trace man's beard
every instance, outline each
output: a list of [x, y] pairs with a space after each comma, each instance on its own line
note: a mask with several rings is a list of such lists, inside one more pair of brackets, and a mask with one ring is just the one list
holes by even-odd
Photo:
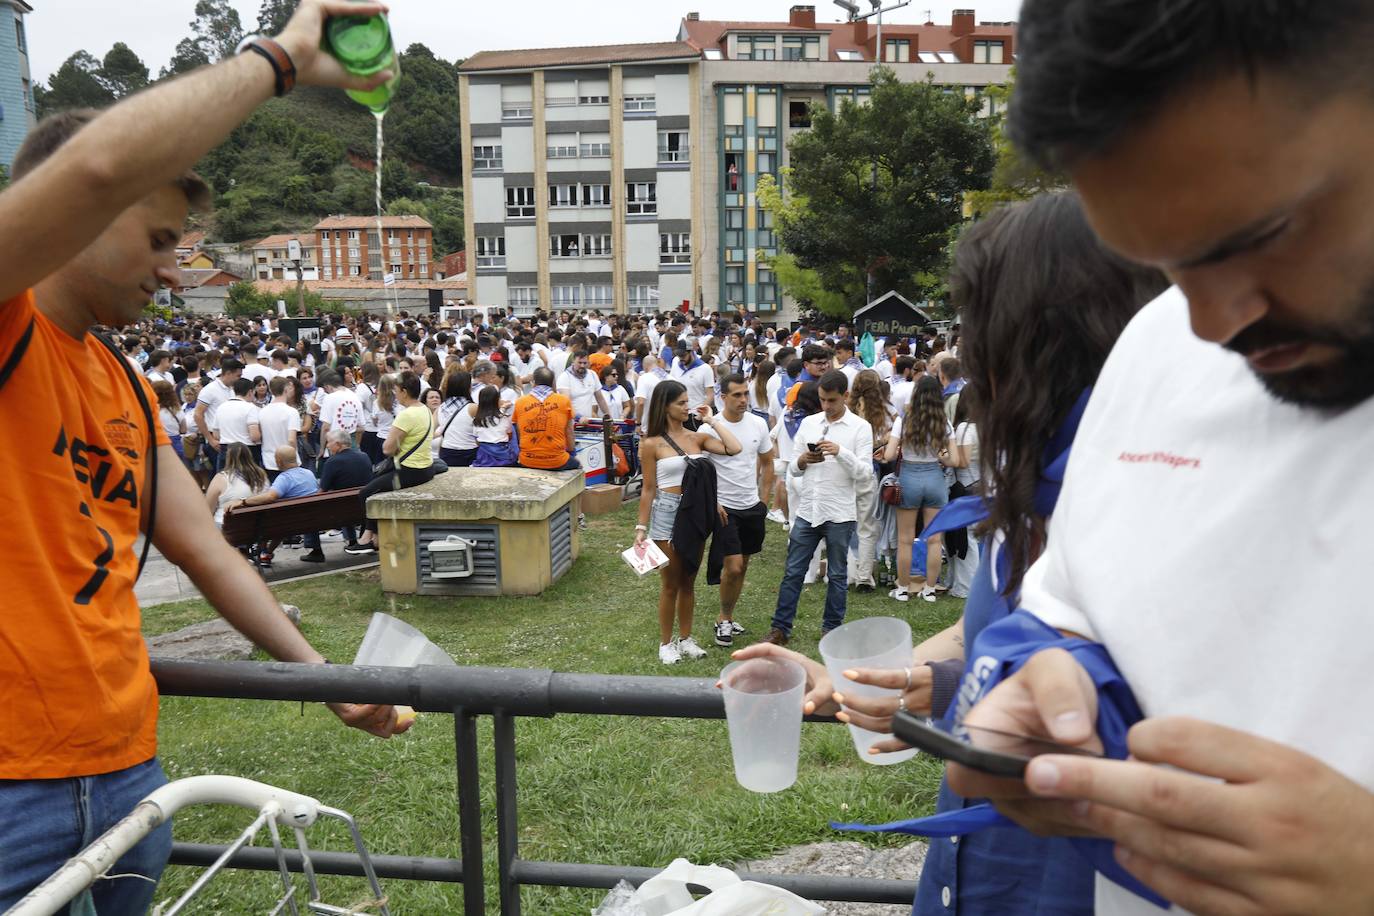
[[1285, 344], [1306, 343], [1333, 347], [1342, 352], [1338, 358], [1324, 365], [1302, 367], [1286, 372], [1270, 374], [1255, 373], [1268, 392], [1283, 402], [1301, 406], [1339, 409], [1355, 406], [1374, 396], [1374, 285], [1364, 291], [1355, 319], [1345, 327], [1336, 329], [1301, 328], [1265, 320], [1248, 327], [1224, 346], [1229, 350], [1244, 355]]

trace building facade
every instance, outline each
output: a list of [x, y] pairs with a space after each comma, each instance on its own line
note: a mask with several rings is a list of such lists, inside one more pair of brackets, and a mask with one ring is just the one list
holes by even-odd
[[377, 218], [360, 216], [329, 216], [315, 226], [319, 280], [369, 279], [383, 282], [388, 274], [396, 281], [430, 279], [433, 248], [433, 226], [419, 216], [383, 216], [380, 221], [386, 244], [379, 235]]
[[281, 234], [265, 238], [252, 246], [254, 280], [282, 279], [297, 280], [295, 263], [290, 259], [289, 243], [297, 241], [301, 248], [300, 279], [309, 280], [319, 280], [317, 253], [319, 241], [318, 236]]
[[31, 73], [29, 63], [25, 16], [34, 10], [25, 0], [0, 0], [0, 163], [8, 169], [29, 131], [35, 124], [35, 107]]
[[796, 306], [783, 295], [767, 261], [779, 251], [770, 213], [758, 207], [758, 179], [788, 166], [787, 140], [809, 126], [812, 105], [837, 110], [845, 101], [865, 104], [872, 65], [882, 61], [906, 81], [930, 79], [951, 91], [974, 95], [1008, 80], [1014, 52], [1015, 25], [977, 22], [973, 11], [957, 10], [950, 25], [883, 25], [857, 23], [817, 23], [813, 6], [793, 6], [786, 22], [705, 21], [688, 13], [674, 43], [478, 53], [460, 71], [470, 299], [477, 304], [506, 305], [520, 315], [546, 309], [598, 308], [616, 312], [660, 311], [687, 303], [698, 312], [740, 307], [781, 322], [793, 317]]

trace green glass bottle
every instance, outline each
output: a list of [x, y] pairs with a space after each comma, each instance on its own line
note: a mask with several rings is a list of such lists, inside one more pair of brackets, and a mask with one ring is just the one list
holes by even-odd
[[368, 92], [347, 89], [348, 96], [379, 114], [387, 110], [400, 78], [400, 63], [394, 47], [388, 21], [383, 14], [367, 16], [335, 16], [330, 18], [325, 29], [326, 50], [337, 59], [350, 73], [360, 76], [370, 76], [388, 69], [393, 75], [388, 81]]

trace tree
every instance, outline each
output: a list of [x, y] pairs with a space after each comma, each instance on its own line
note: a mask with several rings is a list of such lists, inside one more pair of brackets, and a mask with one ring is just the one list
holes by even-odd
[[210, 58], [201, 44], [196, 38], [188, 37], [181, 40], [176, 46], [173, 57], [167, 66], [161, 71], [160, 76], [164, 78], [193, 70], [210, 63]]
[[259, 9], [257, 31], [262, 35], [275, 36], [284, 30], [298, 4], [298, 0], [263, 0]]
[[986, 190], [972, 192], [967, 196], [971, 215], [981, 217], [1002, 204], [1029, 199], [1041, 193], [1065, 188], [1069, 184], [1064, 176], [1048, 172], [1023, 157], [1006, 133], [1006, 115], [1014, 90], [1015, 70], [1007, 84], [989, 87], [986, 92], [997, 112], [993, 117], [995, 127], [994, 144], [997, 157], [990, 187]]
[[103, 59], [98, 76], [101, 83], [115, 98], [122, 98], [146, 87], [149, 83], [149, 70], [134, 51], [122, 42], [116, 42]]
[[927, 298], [946, 260], [950, 229], [960, 223], [965, 192], [987, 188], [995, 159], [989, 126], [977, 118], [980, 102], [946, 91], [930, 82], [902, 83], [888, 67], [875, 67], [869, 104], [843, 103], [837, 114], [820, 107], [812, 113], [812, 128], [790, 140], [791, 168], [785, 176], [785, 190], [795, 205], [774, 210], [781, 248], [795, 258], [796, 267], [815, 272], [814, 283], [829, 296], [815, 298], [815, 305], [843, 318], [864, 303], [870, 279], [875, 293], [893, 289], [915, 300]]
[[388, 156], [384, 160], [382, 170], [382, 190], [383, 200], [392, 200], [398, 198], [415, 196], [418, 192], [417, 182], [409, 168], [399, 159]]
[[9, 169], [7, 165], [0, 163], [0, 190], [5, 189], [10, 184]]
[[103, 83], [100, 77], [101, 64], [94, 56], [85, 51], [78, 51], [70, 56], [49, 79], [47, 91], [41, 96], [40, 117], [56, 112], [77, 108], [101, 108], [111, 103], [115, 97]]
[[232, 55], [244, 36], [240, 17], [236, 9], [226, 0], [197, 0], [194, 10], [195, 18], [189, 24], [193, 34], [177, 44], [171, 63], [161, 72], [164, 77], [185, 72]]

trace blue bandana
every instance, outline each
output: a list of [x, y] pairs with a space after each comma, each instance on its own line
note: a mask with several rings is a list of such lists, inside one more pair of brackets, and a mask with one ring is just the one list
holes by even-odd
[[538, 400], [542, 402], [554, 393], [554, 389], [549, 386], [537, 385], [532, 388], [531, 394]]

